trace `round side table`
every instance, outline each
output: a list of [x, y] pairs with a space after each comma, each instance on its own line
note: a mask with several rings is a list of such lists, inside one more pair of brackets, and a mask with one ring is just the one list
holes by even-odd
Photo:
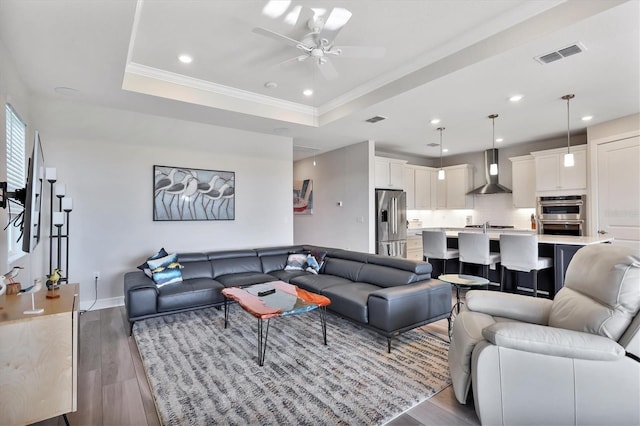
[[483, 277], [469, 275], [447, 274], [443, 274], [438, 277], [439, 280], [449, 283], [455, 287], [456, 293], [456, 304], [452, 307], [448, 325], [449, 337], [451, 337], [452, 323], [452, 319], [454, 312], [459, 313], [461, 304], [460, 295], [460, 288], [471, 288], [489, 285], [489, 280]]

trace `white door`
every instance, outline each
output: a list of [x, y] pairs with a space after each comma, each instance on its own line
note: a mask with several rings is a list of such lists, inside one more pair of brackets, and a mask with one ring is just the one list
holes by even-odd
[[605, 232], [609, 236], [613, 236], [616, 242], [627, 243], [640, 242], [640, 137], [636, 136], [631, 138], [624, 139], [598, 145], [597, 150], [597, 174], [596, 183], [597, 187], [598, 207], [597, 229], [599, 233]]

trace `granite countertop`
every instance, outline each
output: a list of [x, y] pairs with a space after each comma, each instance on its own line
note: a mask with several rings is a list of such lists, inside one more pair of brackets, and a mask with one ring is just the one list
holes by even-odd
[[[601, 243], [612, 242], [614, 237], [600, 236], [584, 236], [580, 237], [576, 236], [550, 235], [538, 235], [538, 242], [543, 244], [580, 245], [582, 246]], [[533, 234], [536, 232], [529, 229], [521, 229], [510, 228], [506, 229], [491, 229], [487, 230], [490, 240], [498, 240], [501, 233], [519, 233]], [[434, 228], [437, 229], [444, 229], [448, 238], [457, 238], [459, 232], [482, 232], [482, 230], [477, 228], [448, 227], [444, 228]], [[419, 236], [423, 230], [435, 229], [433, 228], [414, 228], [407, 231], [407, 236]]]

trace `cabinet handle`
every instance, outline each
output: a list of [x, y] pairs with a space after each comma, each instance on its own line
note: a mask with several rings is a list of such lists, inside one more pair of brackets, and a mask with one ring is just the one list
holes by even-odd
[[601, 235], [609, 234], [608, 233], [608, 232], [604, 230], [598, 230], [597, 233]]

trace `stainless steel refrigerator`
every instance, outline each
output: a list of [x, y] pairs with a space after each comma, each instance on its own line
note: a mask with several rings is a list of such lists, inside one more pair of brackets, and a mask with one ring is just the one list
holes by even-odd
[[376, 254], [407, 258], [407, 234], [406, 201], [406, 193], [402, 191], [392, 190], [376, 190]]

